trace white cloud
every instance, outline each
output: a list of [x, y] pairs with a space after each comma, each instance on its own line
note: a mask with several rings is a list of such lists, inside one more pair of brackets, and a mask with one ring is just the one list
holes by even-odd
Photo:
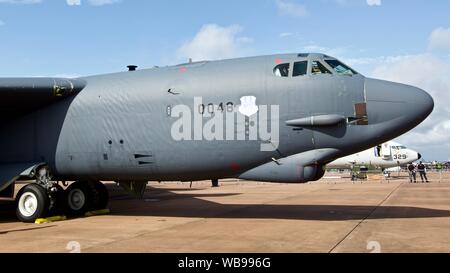
[[335, 2], [339, 4], [344, 5], [348, 3], [347, 0], [334, 0]]
[[330, 48], [317, 45], [312, 44], [310, 45], [304, 46], [302, 49], [302, 51], [314, 53], [325, 53], [329, 51], [330, 49]]
[[[101, 6], [113, 4], [120, 2], [122, 0], [87, 0], [88, 4], [94, 6]], [[70, 6], [79, 6], [82, 4], [82, 0], [66, 0], [66, 3]]]
[[41, 0], [0, 0], [0, 5], [1, 3], [12, 4], [35, 4], [40, 3], [43, 1]]
[[307, 45], [300, 47], [300, 51], [307, 53], [321, 53], [329, 55], [334, 57], [339, 58], [347, 52], [348, 52], [349, 47], [338, 47], [332, 48], [315, 44], [312, 40], [311, 43]]
[[57, 75], [52, 75], [49, 77], [62, 78], [70, 78], [68, 79], [74, 78], [78, 78], [82, 76], [78, 74], [55, 74]]
[[281, 38], [293, 36], [293, 33], [287, 32], [282, 32], [284, 33], [280, 33], [279, 35]]
[[67, 4], [70, 6], [77, 6], [81, 5], [81, 0], [66, 0]]
[[381, 6], [382, 3], [381, 0], [367, 0], [367, 4], [370, 6]]
[[191, 57], [195, 61], [206, 60], [223, 59], [237, 57], [245, 55], [245, 44], [253, 42], [251, 38], [245, 37], [238, 37], [238, 33], [242, 32], [242, 27], [238, 25], [235, 25], [224, 27], [214, 24], [209, 24], [203, 26], [197, 34], [190, 40], [184, 43], [177, 51], [177, 58], [186, 60]]
[[91, 5], [96, 6], [100, 6], [112, 4], [120, 2], [120, 0], [88, 0], [88, 3]]
[[450, 50], [450, 28], [445, 28], [441, 27], [432, 31], [429, 38], [429, 49], [432, 50]]
[[[448, 117], [450, 116], [450, 106], [448, 103], [450, 100], [450, 65], [437, 56], [429, 54], [424, 54], [414, 55], [407, 57], [402, 56], [396, 60], [382, 64], [377, 66], [372, 74], [373, 77], [403, 83], [412, 85], [423, 89], [432, 95], [435, 101], [435, 110], [427, 120], [410, 132], [398, 138], [398, 141], [406, 145], [414, 147], [422, 153], [427, 153], [442, 160], [447, 159], [450, 155], [450, 121]], [[428, 158], [429, 161], [436, 158]]]
[[382, 65], [376, 67], [372, 74], [373, 76], [388, 80], [404, 83], [419, 87], [430, 93], [433, 97], [438, 98], [436, 107], [439, 111], [443, 109], [450, 113], [450, 105], [446, 102], [450, 101], [450, 79], [450, 65], [439, 57], [429, 53], [426, 54], [413, 55], [409, 57], [402, 57], [395, 61]]
[[[5, 4], [38, 4], [43, 2], [43, 0], [0, 0], [0, 4], [4, 3]], [[120, 2], [122, 0], [85, 0], [87, 1], [89, 5], [96, 6], [100, 6], [112, 4]], [[82, 0], [66, 0], [67, 5], [72, 6], [79, 6], [82, 4]]]
[[307, 10], [305, 6], [288, 0], [276, 0], [276, 5], [278, 9], [278, 12], [282, 15], [284, 15], [296, 17], [302, 17], [307, 15], [308, 14]]
[[388, 56], [368, 57], [350, 58], [346, 58], [346, 60], [347, 64], [352, 65], [383, 65], [397, 62], [406, 59], [413, 57], [415, 55], [399, 55], [397, 56]]

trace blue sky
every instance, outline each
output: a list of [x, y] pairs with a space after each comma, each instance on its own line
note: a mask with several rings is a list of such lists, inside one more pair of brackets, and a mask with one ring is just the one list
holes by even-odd
[[216, 59], [287, 52], [319, 51], [338, 57], [366, 75], [413, 84], [423, 88], [439, 98], [434, 115], [424, 124], [399, 140], [408, 145], [419, 150], [430, 159], [448, 159], [450, 155], [450, 108], [443, 102], [450, 101], [450, 40], [450, 1], [390, 0], [233, 0], [222, 1], [202, 0], [168, 0], [164, 1], [126, 0], [0, 0], [0, 76], [74, 76], [123, 71], [126, 65], [131, 63], [146, 67], [184, 62], [190, 57], [195, 59]]

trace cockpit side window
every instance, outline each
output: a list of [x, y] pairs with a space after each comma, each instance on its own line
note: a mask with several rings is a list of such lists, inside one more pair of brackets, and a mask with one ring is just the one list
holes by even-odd
[[338, 74], [349, 75], [354, 75], [358, 74], [358, 73], [346, 65], [342, 63], [337, 60], [325, 60], [325, 62], [333, 68]]
[[293, 72], [293, 77], [302, 76], [306, 75], [307, 74], [307, 70], [308, 62], [306, 61], [299, 61], [301, 62], [296, 62], [294, 63]]
[[311, 74], [313, 75], [326, 74], [332, 74], [323, 64], [318, 61], [312, 61], [311, 66], [312, 66], [311, 70]]
[[274, 69], [274, 74], [278, 77], [289, 77], [290, 65], [289, 63], [284, 63], [286, 64], [281, 64], [276, 66]]
[[375, 148], [375, 156], [377, 157], [381, 157], [381, 155], [382, 145], [377, 145]]

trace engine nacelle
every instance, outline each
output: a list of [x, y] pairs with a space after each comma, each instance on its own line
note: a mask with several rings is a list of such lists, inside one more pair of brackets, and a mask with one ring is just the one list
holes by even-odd
[[239, 176], [240, 179], [279, 183], [304, 183], [321, 179], [325, 173], [325, 162], [331, 159], [339, 153], [339, 151], [332, 149], [322, 149], [320, 150], [314, 150], [284, 158], [277, 161], [278, 162], [273, 161], [257, 167], [244, 173]]
[[287, 164], [277, 165], [274, 161], [273, 164], [271, 163], [260, 166], [245, 173], [239, 176], [240, 179], [259, 181], [267, 182], [288, 183], [304, 183], [312, 181], [316, 181], [322, 178], [325, 172], [324, 167], [319, 165], [303, 166], [296, 164]]

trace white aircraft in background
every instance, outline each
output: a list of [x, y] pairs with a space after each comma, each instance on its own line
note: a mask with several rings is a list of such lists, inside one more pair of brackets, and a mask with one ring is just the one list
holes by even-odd
[[330, 163], [325, 167], [328, 169], [350, 169], [356, 166], [375, 167], [385, 169], [395, 167], [404, 166], [422, 158], [421, 154], [413, 150], [409, 149], [403, 145], [391, 141], [381, 145], [346, 157], [340, 158]]

